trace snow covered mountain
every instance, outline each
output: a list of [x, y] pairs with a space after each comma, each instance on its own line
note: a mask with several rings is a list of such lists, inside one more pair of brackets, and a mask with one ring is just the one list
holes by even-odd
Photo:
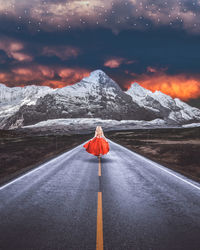
[[46, 95], [47, 94], [52, 92], [56, 90], [46, 86], [40, 86], [32, 85], [24, 87], [14, 87], [10, 88], [0, 83], [0, 128], [3, 128], [6, 124], [7, 120], [19, 110], [21, 106], [26, 105], [35, 105], [37, 100], [41, 97]]
[[200, 110], [192, 107], [181, 101], [177, 98], [174, 99], [169, 96], [157, 91], [153, 93], [136, 83], [132, 84], [130, 89], [126, 91], [122, 91], [118, 84], [115, 82], [101, 70], [94, 70], [89, 77], [83, 78], [79, 83], [61, 88], [53, 89], [49, 87], [31, 85], [23, 88], [19, 87], [9, 88], [0, 83], [0, 129], [9, 129], [31, 125], [51, 119], [88, 118], [96, 118], [116, 120], [134, 120], [151, 121], [155, 119], [161, 119], [167, 124], [184, 124], [200, 122]]
[[200, 109], [192, 107], [187, 104], [183, 102], [178, 98], [173, 99], [173, 98], [159, 91], [152, 92], [142, 87], [137, 83], [136, 82], [131, 85], [131, 87], [124, 93], [126, 93], [131, 96], [134, 102], [137, 102], [138, 105], [148, 110], [148, 109], [152, 110], [156, 113], [158, 114], [169, 123], [185, 124], [188, 123], [200, 122]]

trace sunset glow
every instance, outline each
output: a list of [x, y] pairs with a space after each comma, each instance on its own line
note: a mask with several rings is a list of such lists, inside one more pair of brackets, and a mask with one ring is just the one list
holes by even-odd
[[[143, 87], [152, 91], [153, 92], [157, 90], [158, 90], [174, 98], [179, 98], [185, 101], [190, 99], [192, 98], [196, 98], [200, 97], [200, 75], [199, 78], [195, 78], [191, 76], [187, 76], [182, 74], [173, 76], [170, 76], [163, 73], [161, 73], [154, 76], [150, 76], [144, 74], [140, 76], [138, 75], [136, 76], [136, 80], [132, 81], [132, 83], [135, 81], [137, 82]], [[131, 84], [127, 84], [127, 88], [128, 88], [132, 85]]]

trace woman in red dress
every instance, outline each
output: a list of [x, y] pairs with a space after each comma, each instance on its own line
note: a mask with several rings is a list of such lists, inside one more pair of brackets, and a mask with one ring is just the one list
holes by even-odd
[[109, 149], [109, 144], [105, 137], [101, 126], [97, 126], [96, 129], [94, 137], [89, 141], [85, 144], [83, 145], [88, 153], [95, 155], [95, 156], [100, 157], [100, 156], [108, 153]]

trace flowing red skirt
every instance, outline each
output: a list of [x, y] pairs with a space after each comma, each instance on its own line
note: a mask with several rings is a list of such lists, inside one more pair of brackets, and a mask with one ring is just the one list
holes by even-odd
[[103, 155], [108, 153], [109, 149], [109, 144], [105, 139], [101, 138], [99, 138], [95, 137], [95, 138], [89, 141], [85, 144], [82, 146], [85, 147], [87, 152], [96, 156], [99, 156], [101, 154]]

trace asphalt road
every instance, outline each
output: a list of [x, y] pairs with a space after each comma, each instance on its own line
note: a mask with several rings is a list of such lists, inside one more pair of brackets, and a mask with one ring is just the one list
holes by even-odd
[[[98, 202], [97, 197], [100, 191], [102, 195], [102, 207], [103, 243], [104, 249], [111, 250], [146, 250], [150, 249], [155, 250], [170, 249], [185, 250], [200, 250], [200, 184], [186, 178], [179, 174], [124, 148], [108, 139], [110, 146], [110, 152], [102, 157], [100, 163], [97, 157], [87, 153], [83, 147], [84, 143], [77, 147], [25, 174], [0, 188], [0, 250], [16, 249], [25, 250], [64, 250], [68, 249], [85, 250], [96, 249], [97, 213]], [[99, 164], [101, 168], [101, 176], [99, 176]]]

